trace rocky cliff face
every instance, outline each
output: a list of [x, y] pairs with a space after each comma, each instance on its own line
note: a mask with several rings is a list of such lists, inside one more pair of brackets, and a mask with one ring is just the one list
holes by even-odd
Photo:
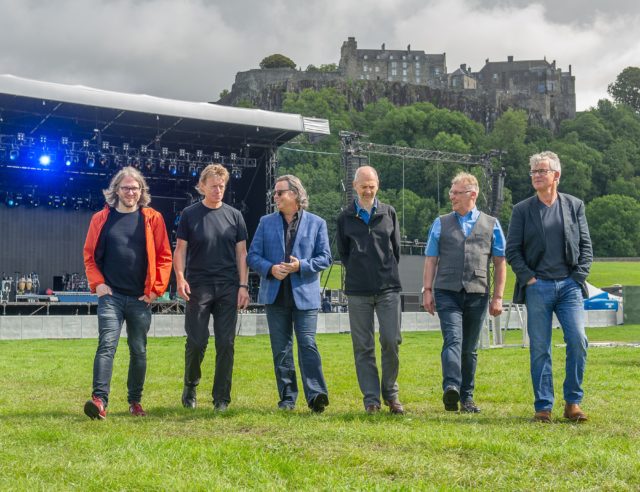
[[266, 110], [281, 111], [286, 92], [299, 93], [306, 89], [319, 90], [323, 88], [332, 87], [345, 96], [349, 107], [361, 111], [366, 105], [386, 97], [393, 105], [404, 106], [419, 102], [429, 102], [440, 108], [445, 108], [461, 112], [473, 120], [482, 124], [487, 130], [491, 129], [496, 119], [509, 108], [523, 109], [528, 112], [530, 121], [553, 130], [559, 127], [560, 122], [571, 117], [563, 108], [555, 108], [553, 98], [543, 95], [532, 97], [521, 94], [510, 94], [506, 92], [482, 92], [475, 90], [463, 90], [439, 89], [421, 85], [375, 80], [346, 80], [339, 71], [323, 73], [299, 71], [292, 69], [269, 69], [265, 70], [253, 70], [238, 73], [234, 84], [230, 93], [220, 99], [217, 104], [234, 106], [247, 105]]

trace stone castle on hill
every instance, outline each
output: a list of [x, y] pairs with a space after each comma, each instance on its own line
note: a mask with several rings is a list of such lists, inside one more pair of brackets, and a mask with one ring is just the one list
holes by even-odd
[[510, 55], [506, 61], [485, 61], [485, 65], [476, 73], [464, 63], [450, 74], [447, 69], [445, 53], [433, 54], [411, 49], [410, 45], [404, 50], [387, 50], [384, 43], [380, 49], [358, 49], [356, 39], [350, 36], [342, 45], [340, 60], [336, 71], [298, 70], [289, 68], [257, 69], [237, 73], [231, 92], [221, 98], [218, 104], [235, 105], [244, 102], [263, 109], [281, 110], [285, 92], [298, 92], [310, 88], [318, 90], [327, 87], [333, 87], [346, 95], [349, 105], [357, 109], [386, 96], [395, 105], [407, 105], [425, 100], [439, 107], [461, 111], [474, 120], [480, 122], [489, 130], [499, 115], [510, 108], [526, 110], [532, 123], [556, 130], [562, 120], [574, 118], [576, 112], [575, 79], [570, 70], [565, 72], [546, 60], [516, 60]]

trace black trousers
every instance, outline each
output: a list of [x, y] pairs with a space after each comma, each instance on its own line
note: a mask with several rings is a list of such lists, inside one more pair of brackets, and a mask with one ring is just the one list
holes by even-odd
[[210, 335], [208, 326], [211, 313], [213, 317], [213, 327], [215, 340], [216, 358], [212, 395], [214, 403], [229, 403], [231, 399], [230, 395], [231, 391], [237, 316], [237, 301], [238, 285], [233, 283], [227, 283], [208, 286], [191, 287], [190, 299], [187, 303], [185, 317], [185, 329], [187, 336], [185, 351], [185, 367], [184, 382], [185, 386], [194, 388], [199, 384], [201, 377], [201, 364], [204, 358]]

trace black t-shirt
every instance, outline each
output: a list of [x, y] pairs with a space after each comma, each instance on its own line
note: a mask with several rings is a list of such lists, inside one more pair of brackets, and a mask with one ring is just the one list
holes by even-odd
[[121, 213], [112, 208], [101, 232], [98, 248], [101, 254], [95, 256], [100, 258], [98, 265], [105, 279], [105, 283], [118, 293], [125, 295], [139, 297], [143, 295], [148, 266], [146, 247], [144, 217], [141, 211], [126, 213]]
[[247, 239], [247, 232], [245, 223], [241, 213], [232, 207], [223, 203], [220, 208], [212, 209], [205, 206], [201, 201], [184, 209], [178, 227], [177, 238], [188, 242], [186, 269], [185, 276], [190, 285], [195, 286], [210, 285], [229, 282], [239, 283], [235, 249], [237, 243]]

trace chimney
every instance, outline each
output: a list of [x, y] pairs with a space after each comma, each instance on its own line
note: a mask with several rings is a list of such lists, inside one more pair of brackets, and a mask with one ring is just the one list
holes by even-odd
[[381, 48], [382, 51], [386, 50], [385, 49], [385, 43], [382, 43]]
[[460, 69], [464, 72], [466, 73], [466, 64], [460, 64]]
[[407, 46], [407, 52], [410, 52], [411, 50], [411, 46], [409, 43]]
[[509, 55], [508, 58], [508, 62], [511, 63], [513, 62], [513, 57], [514, 59], [513, 55]]

